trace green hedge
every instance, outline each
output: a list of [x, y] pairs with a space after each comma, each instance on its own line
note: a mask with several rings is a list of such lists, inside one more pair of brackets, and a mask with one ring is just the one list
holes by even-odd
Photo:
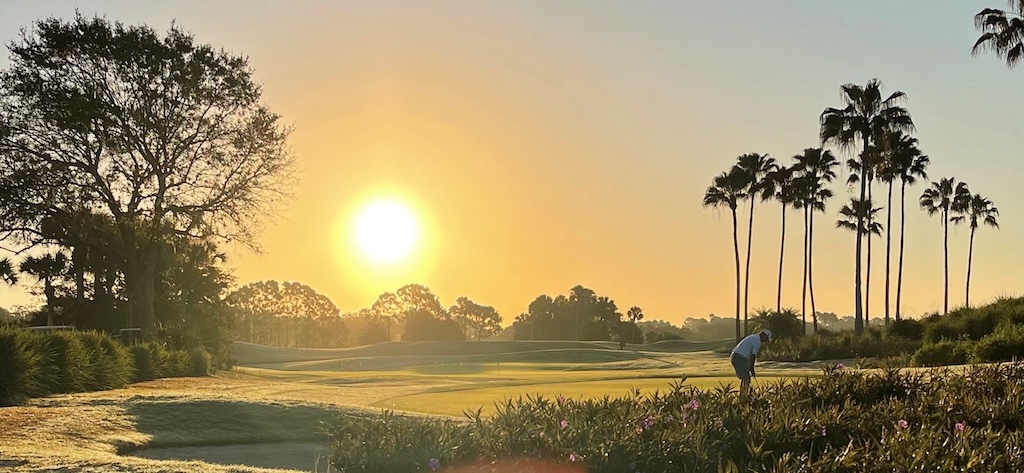
[[921, 346], [921, 342], [917, 340], [907, 339], [892, 335], [885, 335], [880, 331], [872, 328], [859, 337], [851, 331], [832, 333], [823, 331], [818, 334], [789, 339], [777, 340], [765, 344], [758, 359], [795, 362], [863, 358], [883, 358], [914, 354]]
[[129, 383], [167, 377], [208, 375], [210, 368], [210, 356], [201, 347], [190, 351], [170, 350], [153, 342], [127, 347], [104, 333], [74, 331], [45, 333], [9, 327], [0, 327], [0, 405], [13, 405], [32, 397], [54, 394], [102, 390], [122, 387]]

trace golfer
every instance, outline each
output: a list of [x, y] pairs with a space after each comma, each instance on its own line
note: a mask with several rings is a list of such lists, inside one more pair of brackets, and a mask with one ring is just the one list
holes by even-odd
[[730, 358], [731, 363], [734, 368], [736, 375], [740, 380], [740, 394], [745, 397], [749, 391], [751, 381], [751, 377], [756, 376], [755, 369], [755, 365], [756, 357], [761, 347], [762, 343], [770, 341], [772, 337], [772, 332], [768, 329], [764, 329], [758, 333], [749, 335], [742, 339], [732, 351]]

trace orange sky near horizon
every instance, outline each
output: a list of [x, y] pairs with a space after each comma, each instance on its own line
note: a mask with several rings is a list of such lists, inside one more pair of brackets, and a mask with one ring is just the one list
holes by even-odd
[[[968, 52], [977, 36], [971, 22], [974, 12], [1000, 2], [974, 1], [934, 8], [933, 18], [921, 18], [924, 0], [893, 6], [880, 0], [863, 3], [795, 1], [773, 6], [746, 0], [731, 6], [702, 2], [626, 4], [438, 2], [228, 2], [211, 6], [195, 0], [149, 8], [125, 1], [86, 2], [79, 9], [131, 23], [145, 22], [162, 31], [173, 19], [204, 42], [249, 56], [268, 105], [296, 128], [290, 140], [298, 161], [300, 182], [277, 220], [263, 230], [260, 256], [231, 247], [230, 262], [240, 284], [267, 279], [302, 282], [329, 296], [344, 313], [370, 306], [379, 294], [412, 282], [429, 286], [447, 307], [460, 295], [497, 308], [508, 325], [539, 294], [557, 296], [579, 283], [615, 300], [623, 313], [633, 304], [644, 308], [645, 318], [681, 323], [686, 317], [732, 316], [735, 291], [730, 218], [727, 211], [701, 208], [701, 198], [711, 179], [747, 152], [769, 153], [781, 161], [817, 143], [818, 116], [825, 107], [840, 106], [839, 84], [881, 78], [889, 90], [905, 90], [923, 150], [932, 157], [931, 177], [956, 176], [993, 200], [1001, 211], [1001, 230], [981, 229], [976, 236], [972, 301], [1019, 293], [1024, 214], [1011, 190], [1024, 171], [1018, 127], [1020, 70], [1008, 70], [994, 57], [971, 58]], [[406, 264], [387, 267], [368, 265], [351, 245], [351, 222], [363, 205], [377, 197], [399, 198], [414, 210], [424, 236]], [[942, 244], [940, 223], [917, 208], [922, 184], [909, 190], [904, 310], [911, 315], [942, 309]], [[826, 214], [816, 217], [815, 281], [818, 310], [848, 315], [853, 313], [854, 235], [833, 228], [837, 210], [849, 197], [839, 182]], [[750, 308], [774, 306], [779, 253], [779, 206], [759, 203], [755, 213]], [[14, 40], [18, 28], [47, 15], [72, 16], [75, 2], [36, 3], [18, 0], [0, 9], [0, 39]], [[789, 215], [783, 305], [800, 308], [800, 214]], [[950, 306], [962, 304], [968, 232], [964, 226], [951, 233]], [[871, 318], [883, 316], [884, 239], [875, 239], [871, 292]], [[828, 34], [837, 44], [869, 36], [860, 49], [840, 50], [805, 38]], [[27, 302], [23, 290], [0, 289], [0, 307]], [[715, 16], [731, 18], [726, 24], [707, 21]], [[738, 31], [759, 38], [740, 42]], [[745, 237], [746, 210], [740, 216]]]

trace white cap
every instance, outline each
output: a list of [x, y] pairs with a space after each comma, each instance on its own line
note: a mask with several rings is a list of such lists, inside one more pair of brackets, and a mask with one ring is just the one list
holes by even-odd
[[766, 328], [761, 331], [768, 337], [769, 341], [771, 341], [773, 336], [771, 330]]

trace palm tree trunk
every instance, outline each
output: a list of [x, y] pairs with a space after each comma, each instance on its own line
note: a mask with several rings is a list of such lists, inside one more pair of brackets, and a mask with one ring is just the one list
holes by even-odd
[[973, 252], [973, 245], [975, 230], [972, 226], [970, 236], [969, 251], [966, 280], [965, 303], [965, 307], [970, 307], [970, 289], [971, 271]]
[[891, 208], [892, 206], [892, 198], [893, 182], [891, 174], [888, 184], [888, 194], [886, 210], [887, 212], [886, 235], [886, 251], [885, 282], [885, 324], [888, 325], [890, 321], [890, 307], [891, 303], [890, 296], [891, 254], [891, 236], [892, 214]]
[[[855, 256], [856, 256], [855, 271], [855, 335], [863, 335], [865, 322], [863, 312], [861, 268], [862, 258], [862, 233], [864, 222], [864, 217], [863, 212], [858, 212], [856, 233], [857, 233]], [[869, 169], [868, 162], [869, 137], [866, 133], [863, 137], [863, 146], [861, 156], [861, 169], [865, 170]], [[863, 202], [865, 200], [867, 188], [866, 189], [867, 179], [860, 179], [860, 200]]]
[[748, 314], [749, 292], [750, 263], [752, 243], [752, 230], [754, 218], [755, 197], [752, 194], [750, 197], [751, 201], [748, 228], [748, 242], [746, 255], [744, 291], [743, 314], [743, 328], [744, 334], [749, 333], [748, 326]]
[[900, 235], [899, 248], [898, 271], [895, 306], [895, 320], [901, 320], [901, 307], [902, 281], [904, 254], [905, 220], [905, 195], [906, 181], [901, 178], [901, 193], [900, 197], [901, 201], [900, 220]]
[[944, 209], [943, 212], [944, 247], [944, 315], [948, 315], [948, 296], [949, 288], [948, 265], [948, 209]]
[[734, 207], [732, 211], [734, 248], [735, 262], [736, 286], [736, 344], [741, 340], [740, 309], [741, 290], [740, 281], [740, 261], [738, 241], [738, 224], [736, 210]]
[[818, 324], [816, 313], [816, 308], [813, 285], [813, 217], [814, 211], [812, 207], [810, 212], [808, 226], [807, 260], [808, 284], [810, 296], [812, 318], [813, 324], [813, 333], [817, 334]]
[[[872, 251], [872, 232], [866, 231], [864, 236], [867, 240], [866, 263], [865, 273], [866, 277], [864, 289], [864, 327], [869, 326], [870, 300], [871, 259]], [[871, 207], [873, 206], [872, 197], [872, 183], [873, 179], [869, 176], [867, 186], [867, 200], [868, 204], [865, 210], [871, 216]], [[867, 226], [871, 226], [872, 220], [868, 219]], [[868, 227], [864, 229], [869, 231]]]
[[783, 278], [783, 269], [785, 245], [786, 223], [786, 205], [782, 204], [782, 229], [781, 234], [779, 270], [778, 276], [777, 305], [777, 312], [781, 312], [781, 302]]
[[808, 209], [805, 204], [804, 209], [804, 230], [803, 253], [803, 281], [802, 298], [801, 313], [804, 335], [807, 331], [806, 318], [806, 310], [808, 291], [808, 267], [809, 217]]

